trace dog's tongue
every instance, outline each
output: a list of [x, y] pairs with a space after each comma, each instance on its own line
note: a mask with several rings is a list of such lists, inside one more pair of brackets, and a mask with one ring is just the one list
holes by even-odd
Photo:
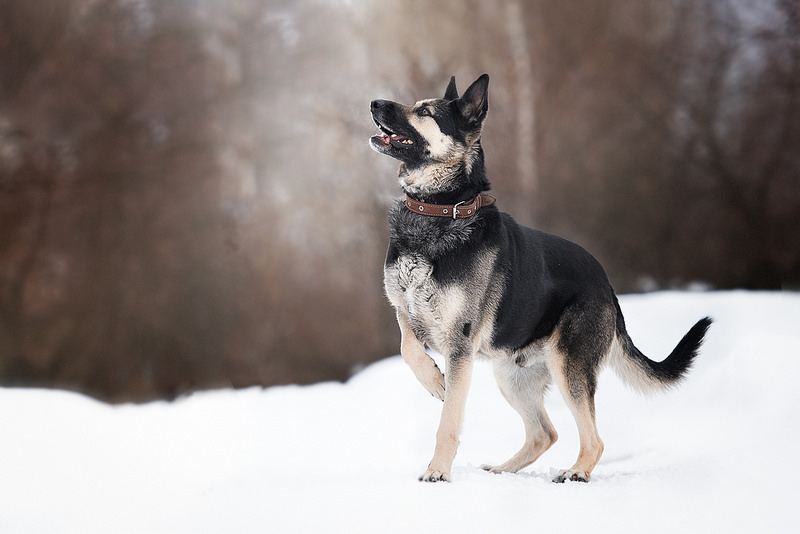
[[406, 137], [400, 135], [394, 134], [387, 134], [385, 133], [380, 136], [382, 144], [388, 145], [393, 143], [399, 143], [404, 145], [408, 145], [412, 144], [410, 140]]

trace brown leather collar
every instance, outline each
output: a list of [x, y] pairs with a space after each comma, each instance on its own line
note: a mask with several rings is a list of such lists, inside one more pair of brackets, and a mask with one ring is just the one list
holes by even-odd
[[439, 217], [446, 217], [456, 219], [467, 218], [476, 214], [481, 207], [490, 206], [496, 202], [495, 198], [487, 194], [481, 194], [472, 199], [461, 202], [454, 205], [430, 204], [416, 201], [407, 195], [405, 201], [405, 205], [407, 209], [415, 213], [423, 215]]

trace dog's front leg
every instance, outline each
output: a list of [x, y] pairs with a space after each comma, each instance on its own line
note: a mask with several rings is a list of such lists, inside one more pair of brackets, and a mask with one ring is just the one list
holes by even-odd
[[439, 400], [445, 400], [445, 382], [444, 377], [435, 362], [426, 352], [424, 346], [418, 339], [414, 333], [405, 314], [398, 310], [397, 317], [401, 332], [401, 354], [404, 360], [411, 368], [415, 376], [430, 393]]
[[420, 476], [420, 480], [430, 482], [449, 481], [451, 468], [458, 446], [458, 438], [462, 424], [467, 396], [472, 374], [473, 358], [472, 354], [461, 354], [456, 356], [450, 356], [447, 361], [446, 390], [440, 422], [436, 437], [436, 445], [434, 455], [425, 473]]

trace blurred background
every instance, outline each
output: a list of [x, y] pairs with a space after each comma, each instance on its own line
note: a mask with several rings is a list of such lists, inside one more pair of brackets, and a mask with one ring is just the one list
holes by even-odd
[[481, 73], [490, 73], [490, 115], [483, 135], [489, 174], [499, 206], [520, 221], [577, 241], [602, 261], [619, 293], [663, 289], [800, 289], [800, 4], [794, 0], [487, 1], [255, 0], [0, 0], [0, 385], [67, 387], [113, 402], [170, 398], [197, 389], [341, 380], [370, 362], [399, 352], [399, 334], [382, 289], [382, 262], [388, 238], [384, 213], [397, 195], [396, 162], [369, 150], [367, 140], [375, 131], [367, 110], [374, 97], [407, 102], [442, 94], [452, 74], [462, 90]]

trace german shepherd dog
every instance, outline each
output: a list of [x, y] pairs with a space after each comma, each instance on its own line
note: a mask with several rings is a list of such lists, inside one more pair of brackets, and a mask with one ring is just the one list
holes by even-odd
[[[406, 195], [389, 211], [390, 240], [384, 268], [385, 291], [395, 310], [401, 333], [401, 354], [420, 382], [435, 397], [444, 401], [433, 458], [420, 481], [449, 481], [475, 358], [480, 355], [490, 359], [502, 394], [523, 419], [526, 436], [522, 448], [504, 464], [481, 467], [493, 473], [516, 472], [532, 463], [554, 443], [558, 436], [542, 404], [549, 384], [554, 380], [576, 420], [580, 438], [580, 452], [573, 467], [559, 472], [553, 482], [588, 481], [605, 448], [596, 430], [594, 398], [598, 373], [609, 363], [626, 383], [642, 391], [663, 390], [678, 383], [686, 375], [712, 321], [704, 317], [693, 326], [667, 358], [658, 363], [647, 358], [632, 344], [617, 299], [601, 264], [583, 248], [565, 239], [520, 225], [494, 205], [495, 199], [483, 192], [489, 189], [480, 137], [488, 109], [488, 75], [483, 74], [459, 97], [453, 76], [442, 99], [425, 99], [408, 106], [385, 100], [371, 101], [371, 115], [380, 132], [369, 140], [373, 150], [400, 160], [399, 182]], [[426, 350], [426, 345], [444, 356], [446, 365], [444, 376]]]

